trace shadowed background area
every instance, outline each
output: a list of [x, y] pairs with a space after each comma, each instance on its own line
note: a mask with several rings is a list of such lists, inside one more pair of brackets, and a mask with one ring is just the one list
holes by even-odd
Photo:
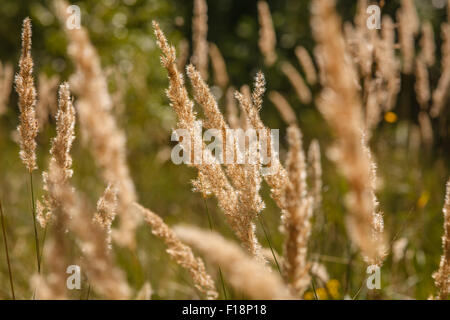
[[[294, 49], [301, 44], [312, 54], [315, 45], [310, 26], [310, 1], [282, 0], [269, 3], [277, 40], [277, 60], [271, 67], [267, 66], [258, 46], [259, 32], [257, 4], [253, 1], [215, 0], [208, 2], [208, 41], [217, 46], [225, 61], [230, 84], [238, 89], [245, 84], [251, 85], [257, 72], [262, 69], [266, 77], [268, 91], [278, 91], [289, 101], [298, 119], [305, 149], [317, 138], [321, 147], [323, 175], [322, 204], [312, 217], [312, 232], [308, 247], [310, 260], [319, 263], [326, 273], [322, 280], [313, 276], [314, 287], [310, 287], [303, 297], [310, 299], [372, 298], [377, 299], [426, 299], [436, 291], [431, 274], [437, 270], [442, 252], [441, 243], [445, 186], [450, 173], [450, 153], [449, 107], [447, 100], [439, 118], [432, 119], [432, 142], [421, 139], [419, 120], [420, 106], [415, 93], [415, 74], [401, 75], [401, 86], [395, 107], [388, 112], [383, 112], [369, 143], [378, 169], [377, 194], [384, 217], [391, 251], [381, 270], [382, 289], [369, 293], [365, 285], [366, 265], [357, 250], [350, 242], [345, 223], [346, 210], [344, 198], [349, 186], [327, 154], [335, 137], [315, 105], [314, 99], [321, 89], [319, 85], [309, 86], [314, 98], [310, 103], [301, 102], [282, 69], [283, 62], [288, 61], [301, 71]], [[112, 112], [127, 138], [127, 160], [141, 203], [160, 215], [168, 225], [186, 223], [209, 229], [208, 214], [212, 217], [213, 228], [226, 237], [236, 240], [214, 198], [203, 199], [201, 194], [192, 191], [191, 180], [196, 177], [196, 170], [171, 163], [170, 152], [175, 143], [170, 140], [172, 130], [176, 125], [176, 117], [165, 94], [168, 84], [166, 71], [160, 65], [160, 51], [153, 36], [152, 20], [157, 20], [170, 41], [181, 51], [184, 44], [189, 43], [188, 54], [192, 53], [192, 19], [193, 1], [169, 0], [102, 0], [98, 1], [72, 1], [81, 8], [81, 24], [88, 30], [91, 41], [100, 56], [113, 102]], [[0, 9], [0, 60], [3, 65], [10, 63], [16, 74], [20, 53], [20, 33], [23, 19], [28, 16], [32, 19], [33, 29], [32, 57], [35, 63], [34, 73], [38, 95], [48, 87], [47, 100], [37, 106], [48, 111], [41, 113], [37, 152], [39, 168], [34, 176], [36, 199], [43, 194], [41, 174], [48, 167], [50, 140], [55, 134], [55, 114], [57, 99], [55, 85], [68, 80], [75, 68], [67, 54], [67, 37], [49, 1], [3, 0]], [[19, 157], [18, 137], [16, 131], [18, 121], [17, 93], [12, 89], [5, 111], [0, 117], [0, 194], [6, 218], [6, 227], [17, 297], [28, 300], [33, 294], [28, 278], [35, 270], [33, 227], [31, 222], [28, 177]], [[147, 282], [151, 283], [154, 299], [196, 299], [203, 298], [193, 285], [188, 273], [171, 261], [163, 242], [151, 234], [148, 225], [138, 227], [136, 251], [114, 245], [118, 266], [125, 270], [130, 287], [137, 291]], [[77, 122], [73, 152], [73, 183], [95, 204], [105, 188], [87, 144], [80, 133]], [[441, 74], [441, 25], [446, 19], [446, 1], [415, 0], [419, 20], [432, 22], [436, 42], [436, 63], [429, 68], [430, 87], [435, 89]], [[262, 212], [267, 235], [257, 219], [257, 235], [262, 245], [282, 254], [283, 237], [280, 228], [280, 210], [269, 196], [269, 187], [263, 182], [261, 193], [266, 206]], [[268, 128], [280, 128], [280, 155], [283, 163], [286, 155], [286, 126], [275, 107], [266, 95], [260, 117]], [[10, 298], [7, 266], [3, 246], [0, 251], [0, 299]], [[357, 1], [337, 1], [337, 11], [345, 21], [353, 21]], [[209, 66], [209, 83], [222, 111], [225, 111], [225, 89], [214, 83], [213, 68]], [[82, 290], [71, 291], [71, 297], [76, 299], [99, 298], [89, 289], [88, 280], [83, 277]], [[383, 13], [395, 19], [401, 1], [378, 1]], [[226, 285], [229, 298], [246, 298], [243, 294]], [[217, 269], [207, 267], [220, 289]], [[420, 46], [418, 36], [415, 45]]]

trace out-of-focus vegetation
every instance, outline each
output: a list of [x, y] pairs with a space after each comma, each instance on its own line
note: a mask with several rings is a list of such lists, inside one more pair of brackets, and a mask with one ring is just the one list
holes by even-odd
[[[225, 59], [232, 84], [236, 87], [250, 83], [257, 70], [262, 69], [266, 76], [269, 90], [278, 90], [288, 97], [297, 114], [306, 146], [314, 138], [318, 138], [323, 155], [323, 206], [313, 219], [313, 231], [310, 242], [310, 257], [326, 266], [330, 281], [325, 284], [316, 279], [317, 292], [321, 298], [428, 298], [435, 290], [431, 274], [437, 269], [441, 253], [442, 211], [446, 181], [450, 173], [450, 138], [448, 126], [449, 110], [447, 105], [441, 118], [434, 121], [435, 145], [411, 148], [408, 137], [412, 126], [416, 125], [419, 107], [414, 95], [414, 76], [403, 76], [401, 93], [394, 111], [397, 117], [381, 122], [370, 144], [378, 166], [379, 184], [378, 196], [391, 244], [405, 243], [399, 255], [390, 254], [382, 269], [382, 289], [369, 293], [365, 287], [366, 267], [360, 256], [351, 245], [345, 228], [343, 198], [347, 185], [325, 154], [334, 137], [313, 104], [303, 106], [277, 64], [269, 68], [265, 67], [258, 46], [258, 26], [256, 1], [215, 0], [208, 2], [209, 27], [208, 40], [218, 46]], [[158, 20], [171, 41], [176, 45], [182, 38], [191, 39], [192, 1], [170, 0], [102, 0], [98, 1], [72, 1], [81, 8], [83, 26], [87, 28], [105, 69], [110, 69], [110, 92], [123, 90], [122, 105], [118, 102], [113, 112], [127, 136], [128, 163], [142, 204], [157, 212], [168, 224], [187, 223], [208, 228], [207, 209], [211, 213], [215, 229], [228, 237], [234, 237], [213, 199], [203, 200], [200, 194], [192, 192], [191, 180], [196, 173], [184, 165], [176, 166], [170, 160], [170, 132], [176, 121], [164, 92], [167, 87], [166, 73], [161, 66], [151, 26], [152, 19]], [[31, 222], [27, 175], [18, 155], [19, 150], [14, 132], [18, 122], [17, 95], [12, 91], [7, 113], [0, 116], [0, 194], [6, 216], [11, 258], [17, 297], [30, 298], [33, 292], [27, 279], [35, 270], [33, 230]], [[20, 52], [20, 31], [23, 18], [30, 15], [33, 23], [33, 54], [36, 80], [38, 74], [56, 75], [66, 81], [74, 69], [67, 55], [67, 42], [62, 28], [54, 15], [50, 1], [3, 0], [0, 9], [0, 61], [12, 63], [16, 68]], [[134, 289], [139, 290], [146, 280], [150, 282], [154, 290], [153, 298], [200, 298], [187, 274], [170, 260], [161, 241], [152, 236], [147, 226], [140, 226], [138, 234], [138, 246], [135, 252], [116, 247], [119, 266], [125, 270]], [[281, 0], [270, 4], [277, 36], [279, 59], [298, 65], [293, 51], [300, 43], [311, 52], [314, 46], [309, 23], [309, 1]], [[105, 187], [98, 178], [98, 173], [79, 133], [73, 151], [75, 185], [96, 201]], [[264, 184], [262, 192], [266, 205], [263, 214], [275, 250], [281, 253], [282, 235], [278, 229], [280, 212], [269, 196], [268, 186]], [[440, 1], [415, 1], [420, 19], [432, 21], [439, 49], [441, 41], [439, 27], [446, 15], [445, 8], [436, 8]], [[55, 134], [53, 117], [38, 135], [38, 154], [39, 172], [45, 169], [48, 163], [50, 138]], [[261, 116], [268, 127], [281, 129], [282, 157], [286, 127], [272, 104], [266, 99]], [[0, 299], [9, 297], [8, 276], [3, 247], [0, 251]], [[356, 10], [353, 1], [339, 1], [338, 10], [345, 20], [351, 20]], [[388, 1], [382, 12], [394, 16], [399, 1]], [[430, 71], [431, 83], [434, 88], [440, 73], [439, 60]], [[38, 197], [43, 193], [40, 176], [35, 174], [35, 189]], [[74, 292], [73, 298], [85, 297], [89, 288], [84, 281], [81, 292]], [[263, 246], [269, 246], [258, 223], [258, 236]], [[226, 287], [233, 298], [242, 298], [241, 294]], [[314, 298], [311, 288], [304, 297]], [[215, 92], [219, 97], [223, 95], [217, 87]]]

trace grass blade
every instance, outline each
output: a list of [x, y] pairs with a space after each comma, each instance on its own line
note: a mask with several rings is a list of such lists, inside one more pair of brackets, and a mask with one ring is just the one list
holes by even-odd
[[281, 276], [282, 276], [281, 269], [280, 267], [274, 251], [270, 240], [270, 234], [268, 234], [268, 231], [266, 231], [264, 219], [261, 212], [261, 214], [259, 216], [260, 223], [262, 227], [266, 240], [268, 243], [272, 254], [278, 270], [280, 275]]
[[15, 300], [14, 284], [13, 283], [12, 271], [10, 262], [9, 253], [7, 242], [6, 232], [4, 218], [3, 209], [1, 199], [0, 200], [0, 212], [1, 220], [3, 235], [4, 243], [5, 247], [6, 257], [8, 268], [11, 291], [11, 292], [13, 300]]
[[30, 179], [30, 190], [32, 206], [32, 215], [34, 230], [35, 241], [36, 255], [38, 272], [40, 275], [40, 260], [41, 262], [40, 255], [39, 241], [36, 220], [36, 216], [35, 201], [33, 183], [33, 177], [32, 172], [29, 173]]
[[[227, 293], [226, 289], [222, 272], [220, 266], [218, 269], [223, 291], [225, 300], [228, 300]], [[208, 220], [210, 230], [213, 231], [212, 219], [211, 218], [205, 197], [202, 197], [203, 199], [206, 210], [206, 212]]]

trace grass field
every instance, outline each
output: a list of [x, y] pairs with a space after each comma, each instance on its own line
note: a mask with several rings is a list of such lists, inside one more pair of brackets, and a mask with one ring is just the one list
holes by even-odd
[[[0, 245], [0, 299], [381, 299], [448, 299], [450, 284], [450, 136], [449, 124], [450, 52], [450, 10], [446, 1], [356, 1], [352, 6], [329, 0], [259, 2], [213, 1], [76, 1], [81, 17], [79, 29], [75, 9], [66, 12], [66, 1], [32, 2], [28, 5], [3, 0], [0, 16], [6, 25], [0, 28], [0, 197], [2, 212]], [[193, 130], [195, 120], [202, 120], [206, 129], [279, 129], [279, 159], [271, 163], [276, 169], [274, 175], [261, 176], [261, 165], [175, 165], [170, 155], [177, 142], [170, 140], [173, 129]], [[66, 287], [68, 265], [81, 266], [81, 288], [71, 290]], [[368, 289], [368, 266], [380, 267], [380, 289]], [[369, 29], [367, 21], [378, 17], [365, 9], [372, 3], [380, 9], [380, 29]]]

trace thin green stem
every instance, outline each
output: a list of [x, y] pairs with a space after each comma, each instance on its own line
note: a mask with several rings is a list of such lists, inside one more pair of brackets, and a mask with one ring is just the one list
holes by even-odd
[[354, 296], [353, 295], [352, 300], [358, 299], [357, 298], [359, 295], [364, 285], [364, 281], [366, 281], [366, 279], [365, 279]]
[[351, 289], [350, 288], [351, 283], [350, 278], [351, 280], [352, 266], [354, 254], [352, 253], [352, 249], [350, 245], [348, 247], [349, 253], [348, 264], [347, 262], [345, 277], [345, 284], [344, 295], [347, 295]]
[[225, 300], [228, 300], [227, 293], [224, 281], [223, 275], [220, 266], [218, 269], [219, 273], [219, 275], [221, 282], [223, 290]]
[[34, 230], [35, 242], [36, 252], [37, 264], [38, 272], [40, 275], [40, 258], [39, 241], [37, 228], [36, 221], [36, 216], [35, 201], [33, 183], [33, 176], [32, 172], [29, 172], [30, 180], [30, 188], [32, 207], [32, 215]]
[[[225, 300], [228, 300], [227, 293], [226, 289], [222, 272], [220, 267], [219, 265], [218, 272], [219, 270], [219, 275], [221, 282], [224, 296]], [[208, 220], [210, 231], [213, 231], [213, 227], [212, 220], [210, 215], [209, 210], [205, 197], [202, 197], [203, 199], [206, 210]]]
[[91, 287], [89, 283], [88, 285], [88, 289], [87, 293], [86, 300], [89, 300], [90, 293]]
[[260, 223], [262, 227], [266, 240], [268, 243], [272, 254], [278, 270], [280, 275], [282, 276], [281, 269], [280, 267], [274, 251], [270, 240], [270, 234], [266, 231], [264, 219], [262, 213], [259, 216]]
[[3, 210], [1, 199], [0, 200], [0, 208], [1, 220], [3, 235], [4, 242], [6, 254], [6, 258], [8, 267], [9, 276], [11, 291], [12, 297], [14, 301], [15, 299], [14, 285], [13, 282], [12, 271], [10, 262], [9, 253], [7, 242], [6, 232], [4, 219]]
[[316, 300], [319, 300], [319, 298], [316, 291], [315, 286], [314, 278], [312, 278], [311, 281], [312, 287], [314, 294]]
[[45, 242], [46, 238], [47, 228], [48, 225], [46, 225], [44, 229], [44, 232], [42, 242], [42, 247], [40, 251], [39, 267], [42, 263], [43, 255]]
[[210, 231], [213, 231], [212, 219], [211, 219], [209, 211], [206, 200], [204, 197], [202, 197], [205, 205], [207, 215]]

